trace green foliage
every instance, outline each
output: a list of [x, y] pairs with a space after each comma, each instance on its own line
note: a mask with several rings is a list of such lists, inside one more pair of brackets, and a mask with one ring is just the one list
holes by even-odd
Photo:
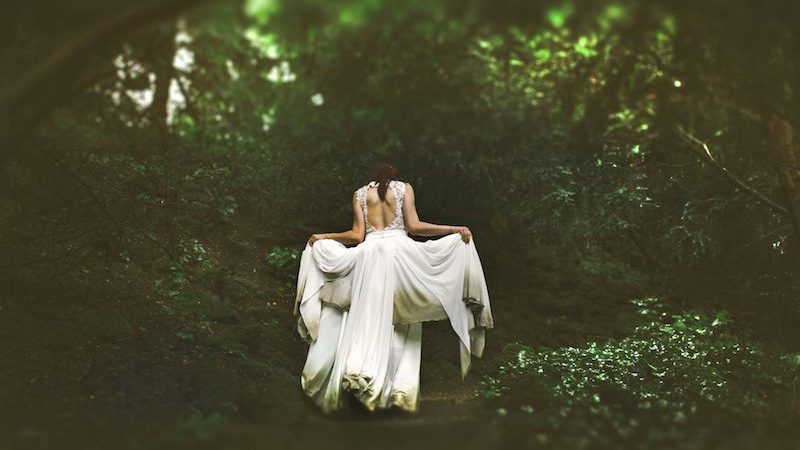
[[[595, 446], [609, 446], [623, 442], [637, 442], [643, 446], [659, 446], [679, 442], [712, 443], [715, 433], [772, 421], [779, 427], [787, 417], [796, 417], [797, 394], [795, 386], [800, 379], [800, 370], [791, 360], [764, 349], [756, 342], [736, 336], [733, 322], [726, 313], [688, 312], [670, 315], [657, 298], [634, 299], [643, 322], [628, 337], [557, 349], [537, 349], [517, 343], [505, 347], [498, 373], [484, 378], [479, 394], [501, 415], [526, 427], [531, 435], [542, 434], [553, 446], [565, 445], [580, 446], [590, 442]], [[569, 434], [558, 430], [574, 430]]]
[[[210, 2], [165, 20], [146, 19], [70, 58], [69, 70], [43, 79], [28, 72], [75, 36], [108, 22], [108, 13], [132, 6], [119, 0], [28, 3], [9, 8], [0, 79], [13, 90], [18, 81], [48, 80], [10, 114], [14, 138], [5, 143], [0, 192], [0, 284], [9, 288], [11, 308], [42, 280], [69, 280], [93, 289], [142, 277], [154, 289], [136, 294], [160, 307], [173, 325], [162, 339], [203, 353], [205, 344], [232, 358], [232, 365], [192, 371], [192, 382], [205, 376], [208, 404], [187, 414], [175, 432], [182, 444], [213, 442], [234, 410], [217, 400], [234, 398], [242, 416], [268, 422], [287, 411], [299, 418], [303, 408], [296, 377], [301, 347], [263, 305], [249, 309], [238, 301], [263, 297], [257, 282], [234, 275], [238, 265], [213, 252], [212, 241], [242, 247], [244, 217], [271, 233], [286, 230], [343, 230], [352, 220], [350, 197], [377, 159], [395, 163], [414, 186], [422, 220], [471, 226], [481, 241], [528, 250], [553, 266], [578, 264], [577, 271], [627, 286], [697, 277], [697, 267], [731, 261], [742, 275], [730, 289], [747, 300], [752, 315], [771, 325], [792, 321], [800, 295], [791, 226], [698, 161], [674, 135], [678, 124], [709, 143], [710, 152], [732, 172], [768, 197], [783, 201], [768, 119], [776, 115], [798, 124], [797, 7], [785, 2], [611, 0], [579, 3], [573, 0], [257, 0]], [[614, 446], [620, 442], [649, 449], [654, 442], [696, 448], [741, 429], [795, 426], [798, 354], [782, 326], [774, 327], [792, 353], [782, 358], [740, 335], [726, 316], [704, 313], [669, 314], [656, 302], [639, 303], [643, 321], [630, 336], [571, 348], [547, 349], [515, 344], [504, 348], [504, 369], [484, 380], [485, 400], [503, 425], [516, 425], [526, 446]], [[144, 328], [114, 306], [102, 306], [77, 313], [79, 329], [117, 347]], [[291, 287], [299, 251], [277, 246], [260, 258]], [[80, 383], [89, 391], [106, 373], [86, 369]], [[135, 404], [134, 384], [119, 392], [118, 404]], [[45, 377], [20, 382], [33, 392]], [[724, 285], [712, 290], [731, 306]], [[228, 384], [218, 381], [233, 372], [242, 378]]]
[[[759, 50], [770, 46], [745, 45], [748, 57], [765, 64], [738, 64], [734, 50], [697, 18], [717, 15], [680, 4], [646, 5], [628, 0], [580, 5], [568, 0], [542, 3], [459, 1], [301, 0], [294, 2], [252, 0], [217, 4], [168, 33], [143, 30], [141, 40], [175, 41], [170, 53], [153, 53], [139, 40], [118, 49], [107, 63], [116, 70], [101, 78], [78, 103], [58, 112], [43, 133], [51, 141], [75, 148], [79, 171], [100, 182], [101, 191], [127, 198], [118, 207], [145, 217], [163, 216], [163, 225], [190, 220], [211, 225], [227, 222], [237, 211], [258, 212], [267, 227], [289, 222], [329, 229], [340, 228], [351, 219], [349, 198], [376, 159], [393, 161], [417, 188], [420, 216], [434, 222], [465, 223], [494, 237], [521, 231], [528, 247], [545, 243], [610, 257], [656, 274], [673, 275], [688, 264], [700, 264], [731, 251], [732, 242], [749, 242], [775, 229], [781, 218], [763, 214], [749, 198], [720, 187], [719, 180], [674, 141], [674, 124], [683, 123], [709, 139], [719, 158], [767, 194], [777, 194], [778, 184], [770, 178], [763, 130], [729, 111], [757, 108], [739, 93], [772, 91], [751, 80], [790, 76], [792, 68]], [[173, 62], [179, 56], [192, 62], [174, 68], [173, 80], [181, 85], [184, 104], [175, 107], [164, 140], [154, 132], [152, 111], [135, 102], [164, 61]], [[787, 38], [759, 31], [755, 41], [789, 49]], [[740, 18], [719, 22], [719, 36], [736, 37]], [[729, 8], [743, 17], [772, 14], [737, 2]], [[775, 251], [765, 239], [747, 250], [766, 259]], [[162, 242], [164, 238], [153, 232], [148, 240]]]
[[[213, 260], [204, 247], [196, 238], [185, 238], [180, 241], [179, 247], [180, 253], [177, 259], [179, 266], [172, 266], [172, 270], [178, 271], [177, 267], [181, 268], [192, 273], [193, 277], [201, 277], [210, 273], [215, 267]], [[185, 281], [185, 277], [181, 276], [181, 279]]]
[[188, 297], [193, 298], [192, 302], [201, 302], [197, 297], [197, 292], [191, 292], [192, 288], [205, 281], [208, 276], [214, 273], [216, 266], [212, 256], [208, 254], [202, 243], [193, 238], [182, 238], [178, 244], [179, 253], [173, 262], [171, 261], [168, 268], [169, 276], [165, 278], [155, 280], [153, 286], [156, 291], [170, 299], [179, 301]]
[[270, 266], [276, 268], [281, 268], [286, 267], [289, 263], [293, 264], [299, 260], [300, 253], [299, 249], [287, 247], [274, 247], [264, 258], [265, 263]]
[[598, 277], [611, 283], [616, 283], [620, 285], [637, 286], [647, 286], [648, 278], [644, 272], [622, 262], [616, 261], [609, 258], [593, 257], [581, 259], [577, 268], [580, 272]]
[[557, 28], [561, 28], [565, 25], [566, 21], [569, 17], [574, 11], [574, 6], [572, 2], [564, 2], [560, 8], [554, 8], [547, 11], [547, 17], [551, 25]]

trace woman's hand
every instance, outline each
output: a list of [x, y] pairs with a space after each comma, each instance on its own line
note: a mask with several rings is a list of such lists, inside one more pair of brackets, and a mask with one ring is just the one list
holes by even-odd
[[312, 246], [313, 246], [314, 242], [321, 239], [325, 239], [328, 238], [324, 235], [326, 234], [312, 234], [310, 238], [308, 240], [308, 244]]
[[457, 232], [462, 236], [462, 240], [466, 243], [468, 243], [472, 235], [472, 234], [468, 227], [466, 226], [462, 226], [464, 227], [458, 227], [458, 231]]

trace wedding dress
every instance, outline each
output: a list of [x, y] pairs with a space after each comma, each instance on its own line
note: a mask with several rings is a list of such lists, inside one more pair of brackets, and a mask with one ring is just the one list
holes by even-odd
[[420, 243], [409, 237], [405, 228], [402, 207], [405, 183], [393, 179], [389, 184], [395, 199], [394, 222], [382, 229], [375, 229], [367, 219], [366, 191], [378, 185], [374, 180], [354, 192], [364, 214], [366, 231], [365, 240], [356, 246], [348, 247], [332, 239], [317, 240], [313, 246], [307, 244], [301, 256], [294, 313], [298, 318], [297, 331], [310, 345], [301, 380], [302, 389], [326, 412], [343, 408], [343, 391], [349, 391], [370, 410], [395, 406], [410, 411], [418, 410], [422, 321], [448, 320], [459, 339], [461, 374], [464, 378], [470, 369], [471, 354], [481, 358], [484, 349], [485, 329], [494, 328], [486, 282], [473, 238], [465, 244], [460, 234], [455, 233]]

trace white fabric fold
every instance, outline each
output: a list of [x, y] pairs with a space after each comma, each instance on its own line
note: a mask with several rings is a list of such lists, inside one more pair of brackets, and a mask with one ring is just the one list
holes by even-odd
[[451, 234], [438, 239], [419, 242], [410, 238], [404, 229], [371, 231], [360, 245], [349, 247], [330, 239], [318, 240], [313, 246], [307, 245], [302, 254], [298, 277], [295, 313], [298, 317], [298, 331], [311, 345], [301, 379], [305, 390], [325, 411], [341, 408], [343, 390], [349, 391], [369, 409], [395, 406], [415, 411], [418, 405], [419, 365], [421, 354], [421, 322], [448, 319], [459, 340], [461, 375], [465, 377], [471, 366], [471, 354], [481, 358], [485, 344], [485, 329], [494, 327], [486, 282], [473, 238], [466, 245], [459, 234]]

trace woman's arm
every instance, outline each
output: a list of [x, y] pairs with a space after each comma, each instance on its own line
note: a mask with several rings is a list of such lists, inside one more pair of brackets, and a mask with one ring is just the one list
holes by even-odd
[[309, 238], [308, 243], [313, 246], [313, 244], [316, 240], [323, 239], [333, 239], [344, 244], [357, 244], [363, 242], [365, 227], [363, 214], [355, 194], [355, 192], [352, 199], [352, 205], [354, 213], [353, 225], [351, 229], [346, 231], [335, 233], [328, 233], [314, 234]]
[[469, 228], [465, 226], [457, 226], [436, 224], [422, 221], [419, 219], [415, 204], [415, 196], [413, 188], [410, 183], [406, 183], [406, 187], [403, 202], [405, 226], [410, 234], [420, 236], [435, 236], [454, 233], [460, 233], [464, 242], [469, 242], [471, 235]]

